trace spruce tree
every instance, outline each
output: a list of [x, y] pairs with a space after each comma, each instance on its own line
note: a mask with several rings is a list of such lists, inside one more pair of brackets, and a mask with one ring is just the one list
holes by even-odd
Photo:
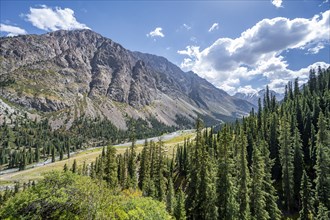
[[290, 211], [292, 207], [293, 191], [293, 162], [292, 141], [289, 124], [286, 118], [285, 117], [281, 119], [280, 126], [280, 134], [279, 138], [280, 150], [280, 157], [282, 169], [282, 180], [283, 196], [285, 201], [285, 207], [287, 211]]
[[128, 165], [128, 169], [129, 185], [131, 188], [136, 189], [137, 187], [137, 178], [136, 171], [137, 173], [136, 162], [136, 152], [135, 139], [133, 139], [132, 144], [128, 152], [129, 152]]
[[252, 219], [259, 220], [266, 220], [270, 218], [269, 214], [266, 209], [266, 193], [264, 190], [264, 186], [263, 184], [265, 176], [265, 167], [264, 160], [262, 156], [258, 147], [254, 147], [253, 152], [252, 158], [251, 177], [252, 184], [251, 189], [251, 211]]
[[74, 160], [71, 171], [73, 172], [71, 173], [77, 173], [77, 163], [75, 158]]
[[107, 182], [109, 187], [111, 188], [115, 188], [117, 186], [118, 182], [118, 169], [116, 155], [116, 149], [113, 147], [112, 146], [108, 146], [107, 149], [106, 156], [105, 154], [106, 160], [105, 170], [106, 178], [106, 182]]
[[139, 182], [138, 184], [140, 189], [143, 191], [143, 186], [147, 185], [144, 183], [150, 180], [150, 153], [147, 140], [145, 140], [145, 143], [141, 153], [140, 167], [139, 172]]
[[[301, 147], [302, 147], [302, 142], [301, 140], [299, 131], [297, 127], [296, 127], [294, 131], [293, 143], [294, 153], [294, 162], [293, 160], [294, 165], [294, 169], [293, 173], [294, 179], [294, 196], [295, 204], [297, 204], [297, 206], [300, 202], [300, 189], [303, 171], [304, 170], [304, 166], [303, 155]], [[299, 206], [295, 207], [298, 208], [299, 208]]]
[[218, 215], [218, 209], [216, 205], [217, 201], [216, 186], [216, 177], [215, 164], [207, 151], [206, 146], [202, 146], [202, 158], [200, 158], [201, 162], [201, 171], [200, 178], [201, 176], [200, 195], [200, 212], [202, 219], [217, 219]]
[[55, 162], [55, 160], [56, 150], [54, 146], [52, 148], [51, 154], [52, 158], [51, 162]]
[[39, 145], [37, 145], [35, 151], [35, 161], [38, 163], [40, 159], [40, 152]]
[[234, 183], [234, 180], [232, 175], [233, 171], [233, 160], [231, 156], [230, 142], [231, 140], [229, 129], [226, 125], [221, 132], [220, 143], [219, 162], [218, 160], [219, 165], [218, 170], [217, 188], [217, 192], [218, 196], [217, 205], [219, 212], [219, 219], [237, 219], [239, 211], [239, 205], [236, 200], [237, 194], [237, 189]]
[[157, 197], [159, 201], [164, 201], [166, 196], [166, 179], [164, 175], [164, 174], [166, 171], [166, 166], [163, 149], [163, 143], [160, 139], [157, 144], [157, 149], [155, 157], [156, 161], [155, 162], [155, 166], [154, 170], [153, 181], [155, 185], [156, 193], [156, 199]]
[[176, 197], [176, 204], [174, 212], [174, 217], [175, 215], [176, 220], [186, 220], [186, 216], [185, 203], [185, 195], [183, 191], [182, 191], [180, 187]]
[[251, 218], [250, 214], [250, 205], [249, 207], [250, 199], [249, 197], [250, 193], [250, 175], [249, 170], [247, 164], [247, 155], [246, 150], [247, 144], [247, 140], [243, 130], [241, 129], [239, 137], [239, 153], [238, 158], [239, 156], [238, 162], [239, 160], [238, 167], [239, 171], [237, 179], [238, 185], [238, 192], [239, 214], [239, 219], [243, 219], [242, 220], [246, 219], [247, 220]]
[[273, 185], [272, 175], [271, 172], [272, 168], [274, 165], [274, 160], [270, 159], [270, 153], [267, 145], [265, 141], [259, 141], [260, 148], [262, 156], [263, 156], [265, 168], [264, 166], [264, 180], [263, 182], [266, 201], [266, 209], [269, 215], [271, 220], [277, 220], [281, 219], [282, 215], [282, 214], [277, 204], [278, 199], [277, 192]]
[[313, 219], [313, 197], [311, 189], [311, 184], [305, 170], [303, 170], [303, 173], [301, 183], [301, 189], [300, 193], [301, 199], [301, 209], [299, 213], [300, 217], [298, 218], [301, 220], [309, 220]]
[[319, 220], [329, 220], [330, 218], [330, 211], [324, 206], [322, 202], [320, 202], [318, 206], [318, 211], [316, 219]]
[[199, 119], [197, 119], [196, 126], [196, 144], [189, 149], [190, 152], [189, 155], [188, 180], [186, 205], [187, 215], [188, 220], [189, 219], [197, 219], [200, 215], [200, 205], [199, 201], [200, 195], [200, 187], [201, 181], [200, 176], [201, 170], [200, 172], [201, 167], [199, 158], [201, 158], [201, 154], [202, 154], [200, 145], [201, 134], [203, 127], [202, 121]]
[[68, 170], [67, 164], [65, 162], [63, 169], [64, 172], [67, 172]]
[[172, 177], [169, 177], [168, 179], [168, 183], [166, 197], [166, 207], [168, 212], [172, 215], [174, 214], [175, 204], [176, 204], [175, 197], [175, 193], [173, 184], [173, 180]]
[[326, 123], [323, 114], [321, 113], [318, 120], [318, 127], [319, 129], [317, 135], [317, 143], [316, 147], [317, 155], [317, 159], [315, 168], [316, 172], [316, 181], [315, 179], [316, 187], [316, 199], [317, 203], [322, 203], [327, 210], [330, 210], [330, 201], [329, 197], [330, 193], [330, 154], [329, 145], [330, 147], [329, 140], [329, 130], [326, 129]]

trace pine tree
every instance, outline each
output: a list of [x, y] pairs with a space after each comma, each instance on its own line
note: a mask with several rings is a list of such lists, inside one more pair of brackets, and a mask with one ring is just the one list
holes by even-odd
[[67, 164], [65, 162], [63, 169], [64, 172], [67, 172], [68, 170]]
[[[301, 183], [304, 167], [303, 154], [301, 149], [302, 145], [302, 144], [299, 131], [297, 127], [296, 127], [294, 131], [293, 147], [294, 149], [294, 160], [293, 158], [294, 168], [293, 174], [294, 180], [294, 194], [295, 204], [299, 204], [300, 200], [300, 189]], [[298, 206], [295, 208], [299, 208]]]
[[267, 145], [265, 141], [259, 141], [261, 153], [263, 157], [265, 166], [264, 169], [265, 174], [264, 175], [264, 180], [263, 182], [266, 201], [266, 209], [270, 217], [270, 219], [274, 220], [278, 220], [282, 218], [282, 214], [277, 204], [278, 198], [276, 190], [273, 185], [273, 183], [271, 171], [274, 164], [274, 160], [270, 159], [270, 153]]
[[283, 118], [280, 123], [280, 130], [279, 143], [281, 148], [280, 149], [280, 157], [282, 169], [282, 178], [283, 196], [285, 200], [285, 206], [287, 211], [290, 211], [292, 207], [293, 191], [293, 156], [292, 147], [291, 143], [292, 141], [289, 124], [285, 118]]
[[315, 181], [316, 185], [316, 200], [318, 203], [322, 203], [327, 210], [330, 210], [330, 202], [329, 198], [330, 192], [330, 166], [329, 135], [328, 137], [329, 132], [326, 128], [326, 123], [323, 114], [321, 113], [318, 120], [318, 127], [319, 129], [317, 135], [317, 143], [316, 147], [317, 155], [317, 159], [315, 168], [317, 177]]
[[95, 164], [96, 166], [96, 175], [99, 180], [103, 180], [104, 176], [104, 164], [103, 159], [100, 155], [99, 157]]
[[25, 146], [23, 150], [20, 154], [20, 158], [21, 157], [19, 166], [19, 170], [25, 170], [27, 163], [26, 151]]
[[217, 187], [217, 192], [218, 196], [217, 205], [219, 212], [219, 219], [237, 219], [239, 211], [239, 205], [236, 199], [237, 193], [237, 189], [234, 184], [232, 173], [233, 173], [232, 169], [233, 163], [231, 155], [230, 142], [230, 135], [228, 127], [224, 127], [221, 132], [220, 143], [219, 161]]
[[329, 220], [330, 216], [330, 211], [324, 206], [322, 202], [320, 202], [318, 206], [318, 211], [316, 219], [319, 220]]
[[118, 182], [118, 170], [116, 155], [116, 150], [114, 147], [110, 146], [108, 146], [107, 149], [106, 156], [105, 154], [106, 162], [105, 168], [106, 182], [107, 182], [109, 187], [111, 188], [115, 188], [117, 186]]
[[206, 146], [202, 146], [202, 151], [201, 166], [201, 172], [200, 177], [201, 175], [200, 196], [200, 212], [202, 219], [217, 219], [218, 215], [218, 209], [216, 205], [217, 201], [216, 186], [216, 177], [215, 164], [207, 151]]
[[180, 188], [177, 194], [176, 199], [176, 204], [174, 212], [174, 217], [175, 215], [176, 220], [185, 220], [186, 218], [185, 201], [185, 196], [184, 192]]
[[189, 149], [190, 150], [189, 157], [188, 179], [187, 194], [186, 204], [187, 216], [188, 219], [197, 219], [200, 215], [199, 199], [200, 195], [200, 186], [201, 182], [200, 175], [200, 171], [201, 167], [199, 158], [201, 158], [201, 153], [200, 144], [201, 134], [203, 126], [201, 119], [197, 119], [196, 126], [196, 144]]
[[150, 153], [147, 140], [145, 140], [145, 143], [141, 153], [141, 157], [139, 175], [139, 184], [138, 182], [139, 187], [142, 191], [143, 192], [146, 186], [146, 182], [149, 182], [150, 180]]
[[35, 161], [38, 163], [40, 159], [40, 154], [39, 143], [36, 147], [35, 152]]
[[300, 193], [301, 199], [301, 209], [299, 213], [300, 215], [300, 220], [309, 220], [313, 219], [313, 203], [312, 199], [313, 199], [311, 188], [311, 184], [305, 170], [303, 170], [303, 173], [301, 183], [301, 189]]
[[278, 132], [278, 122], [276, 114], [272, 114], [274, 115], [271, 115], [270, 125], [270, 129], [269, 142], [268, 141], [269, 147], [270, 155], [269, 155], [272, 160], [274, 160], [274, 165], [272, 166], [271, 175], [272, 173], [272, 178], [276, 180], [280, 180], [281, 176], [281, 167], [279, 155], [279, 151]]
[[252, 219], [259, 220], [265, 220], [270, 218], [269, 214], [266, 209], [266, 193], [263, 188], [263, 181], [265, 177], [265, 168], [264, 159], [262, 156], [258, 147], [254, 147], [253, 152], [252, 160], [251, 175], [252, 184], [251, 191], [251, 211]]
[[166, 196], [166, 179], [164, 175], [166, 171], [166, 164], [164, 158], [163, 145], [163, 141], [159, 140], [156, 146], [154, 154], [153, 163], [152, 168], [153, 166], [153, 171], [152, 182], [154, 183], [155, 191], [155, 198], [156, 198], [160, 201], [164, 201]]
[[174, 214], [175, 202], [176, 204], [175, 197], [175, 193], [173, 183], [173, 179], [170, 177], [169, 176], [168, 183], [166, 197], [166, 207], [168, 212], [172, 215]]
[[72, 173], [77, 173], [77, 163], [75, 158], [71, 169]]
[[249, 197], [250, 193], [250, 189], [249, 191], [250, 183], [250, 175], [249, 170], [247, 164], [247, 155], [246, 150], [247, 144], [247, 140], [243, 130], [241, 129], [239, 137], [240, 138], [239, 145], [239, 160], [238, 158], [239, 164], [238, 163], [239, 167], [238, 166], [239, 172], [237, 179], [238, 178], [237, 182], [238, 182], [238, 192], [239, 214], [239, 219], [245, 219], [247, 220], [251, 218], [250, 214], [250, 205], [249, 207], [250, 199]]
[[56, 150], [54, 146], [53, 145], [51, 153], [52, 157], [52, 160], [50, 161], [55, 162], [55, 160]]
[[135, 139], [133, 139], [132, 144], [129, 150], [128, 166], [128, 170], [129, 184], [131, 188], [136, 189], [137, 187], [137, 178], [136, 171], [137, 173], [136, 162], [136, 152]]

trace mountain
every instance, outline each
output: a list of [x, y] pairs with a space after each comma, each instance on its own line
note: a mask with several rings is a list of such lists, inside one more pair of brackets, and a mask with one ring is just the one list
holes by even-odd
[[[266, 92], [266, 90], [264, 89], [261, 90], [257, 92], [251, 93], [243, 93], [239, 92], [234, 94], [234, 97], [245, 100], [251, 103], [256, 106], [258, 106], [258, 101], [259, 97], [261, 99], [261, 103], [263, 102], [263, 98]], [[276, 92], [272, 90], [269, 90], [270, 95], [275, 95], [277, 101], [281, 101], [284, 97], [284, 94], [281, 94]]]
[[126, 49], [119, 44], [90, 30], [83, 30], [65, 31], [61, 30], [41, 35], [29, 35], [0, 38], [0, 59], [1, 63], [0, 72], [0, 96], [3, 101], [12, 106], [28, 111], [29, 115], [46, 116], [54, 129], [64, 126], [70, 127], [74, 120], [82, 116], [87, 116], [93, 118], [106, 118], [119, 128], [126, 129], [126, 122], [128, 118], [149, 120], [154, 118], [167, 125], [176, 126], [183, 121], [191, 122], [199, 115], [209, 123], [217, 123], [230, 120], [247, 114], [253, 106], [249, 102], [229, 95], [225, 92], [215, 87], [210, 83], [193, 72], [184, 72], [178, 67], [162, 57], [138, 52], [133, 52]]

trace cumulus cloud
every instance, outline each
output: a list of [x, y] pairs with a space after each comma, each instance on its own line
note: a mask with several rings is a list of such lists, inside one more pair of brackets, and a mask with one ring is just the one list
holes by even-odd
[[272, 0], [271, 2], [274, 6], [278, 8], [282, 7], [282, 2], [284, 1], [280, 0]]
[[218, 23], [214, 23], [209, 29], [208, 32], [211, 32], [218, 29], [219, 28], [219, 24]]
[[0, 32], [3, 32], [7, 33], [7, 36], [14, 36], [27, 34], [27, 32], [23, 29], [19, 27], [13, 26], [12, 25], [0, 24]]
[[177, 53], [182, 55], [186, 55], [190, 57], [194, 57], [197, 58], [197, 56], [198, 56], [200, 52], [199, 51], [199, 47], [197, 46], [188, 46], [187, 45], [186, 50], [178, 50]]
[[280, 92], [282, 83], [277, 78], [287, 81], [292, 79], [302, 73], [301, 71], [291, 71], [285, 59], [281, 54], [283, 51], [295, 49], [301, 50], [305, 50], [310, 53], [316, 53], [330, 43], [330, 9], [309, 19], [301, 18], [291, 19], [280, 17], [269, 19], [263, 19], [255, 25], [242, 33], [240, 37], [234, 39], [228, 38], [219, 38], [210, 46], [202, 50], [197, 46], [188, 46], [183, 50], [179, 50], [178, 53], [189, 57], [189, 63], [186, 59], [180, 66], [186, 70], [193, 70], [201, 76], [207, 79], [217, 86], [223, 89], [234, 87], [232, 79], [238, 79], [250, 80], [258, 76], [265, 79], [272, 89]]
[[156, 27], [155, 30], [154, 30], [147, 34], [147, 37], [153, 37], [151, 38], [158, 37], [165, 37], [165, 36], [162, 32], [162, 28], [160, 27]]
[[42, 5], [38, 8], [30, 8], [30, 12], [28, 13], [29, 14], [23, 15], [26, 19], [27, 21], [31, 22], [32, 25], [40, 29], [47, 31], [54, 31], [62, 29], [66, 30], [81, 29], [89, 29], [86, 25], [78, 22], [75, 17], [74, 12], [73, 10], [69, 8], [65, 8], [63, 9], [59, 7], [52, 8], [45, 6], [47, 5]]

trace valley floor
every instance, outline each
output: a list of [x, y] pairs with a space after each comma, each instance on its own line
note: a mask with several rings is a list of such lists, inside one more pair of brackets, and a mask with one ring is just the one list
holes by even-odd
[[[65, 164], [71, 167], [75, 159], [79, 165], [84, 163], [88, 164], [94, 161], [100, 155], [102, 151], [102, 147], [96, 148], [90, 148], [74, 153], [72, 153], [70, 158], [58, 161], [51, 163], [51, 159], [35, 164], [29, 165], [27, 169], [22, 171], [18, 171], [18, 168], [12, 169], [4, 170], [0, 172], [0, 191], [5, 190], [7, 186], [12, 187], [16, 181], [25, 182], [42, 179], [44, 173], [54, 170], [62, 170]], [[183, 143], [184, 140], [189, 138], [192, 139], [195, 135], [195, 130], [182, 130], [156, 137], [150, 138], [146, 140], [157, 142], [160, 140], [164, 142], [164, 145], [167, 149], [168, 154], [171, 155], [174, 147], [178, 144]], [[127, 147], [131, 146], [131, 142], [115, 145], [113, 146], [117, 149], [117, 153], [124, 153]], [[141, 151], [141, 150], [145, 141], [144, 139], [142, 140], [137, 140], [136, 143], [137, 148], [137, 152]]]

